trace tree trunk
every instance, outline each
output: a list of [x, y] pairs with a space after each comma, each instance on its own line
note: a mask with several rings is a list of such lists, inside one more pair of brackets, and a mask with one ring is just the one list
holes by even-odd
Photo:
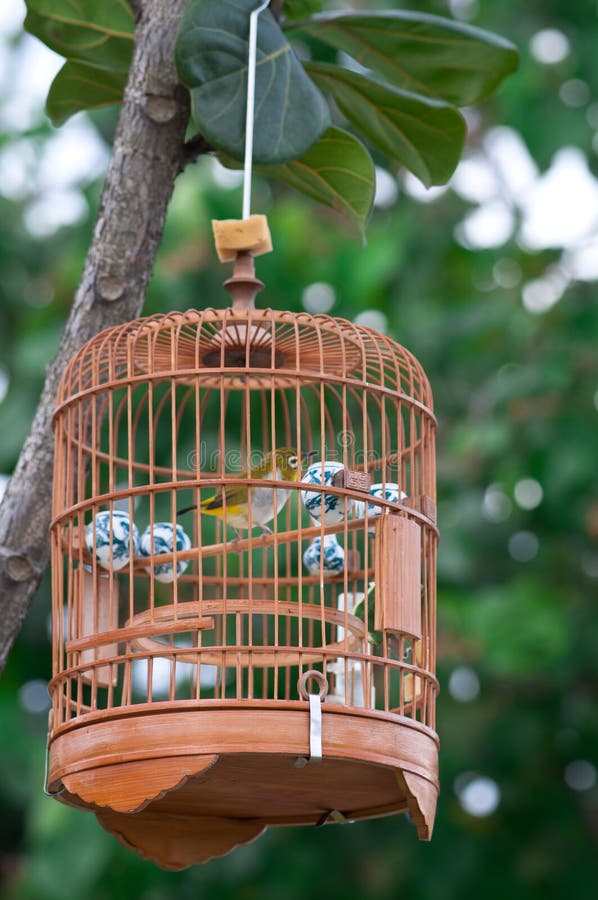
[[176, 176], [185, 163], [184, 137], [189, 111], [188, 93], [179, 85], [173, 61], [174, 40], [185, 0], [141, 0], [133, 5], [138, 18], [133, 59], [95, 228], [82, 277], [56, 358], [47, 368], [46, 379], [36, 415], [0, 508], [0, 596], [2, 604], [0, 623], [0, 668], [1, 672], [48, 562], [53, 460], [53, 439], [51, 423], [58, 383], [69, 359], [83, 343], [104, 328], [125, 322], [139, 315], [161, 238], [166, 211]]

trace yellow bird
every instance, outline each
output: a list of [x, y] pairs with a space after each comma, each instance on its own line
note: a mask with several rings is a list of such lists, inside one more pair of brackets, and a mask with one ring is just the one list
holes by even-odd
[[[199, 505], [200, 512], [205, 515], [215, 516], [226, 521], [240, 537], [239, 529], [246, 530], [250, 529], [249, 518], [251, 514], [251, 527], [259, 526], [264, 533], [273, 533], [267, 524], [281, 511], [291, 492], [282, 488], [251, 486], [251, 506], [248, 501], [248, 488], [239, 484], [220, 487], [214, 495], [201, 501]], [[241, 480], [245, 478], [294, 482], [300, 479], [302, 459], [307, 459], [314, 455], [314, 451], [309, 451], [301, 456], [295, 448], [280, 448], [265, 455], [263, 460], [248, 472], [241, 472], [237, 477]], [[181, 514], [199, 507], [194, 505], [177, 511]]]

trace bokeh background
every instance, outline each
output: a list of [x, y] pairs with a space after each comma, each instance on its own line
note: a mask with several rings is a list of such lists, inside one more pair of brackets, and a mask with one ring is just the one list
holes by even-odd
[[[267, 212], [277, 251], [259, 261], [259, 275], [267, 284], [262, 304], [339, 315], [386, 331], [416, 353], [431, 378], [439, 421], [439, 641], [441, 784], [436, 830], [431, 844], [420, 844], [406, 817], [318, 829], [275, 829], [230, 856], [173, 875], [140, 860], [100, 829], [92, 815], [67, 808], [42, 794], [50, 669], [49, 580], [43, 582], [0, 684], [0, 896], [9, 900], [139, 900], [364, 898], [582, 900], [598, 897], [598, 627], [596, 613], [598, 564], [598, 4], [595, 0], [429, 0], [412, 5], [494, 30], [518, 44], [522, 66], [490, 103], [468, 111], [469, 139], [463, 160], [448, 187], [427, 190], [404, 173], [378, 169], [377, 200], [365, 247], [334, 214], [263, 180], [255, 183], [254, 210]], [[47, 361], [53, 356], [81, 272], [115, 123], [115, 110], [75, 118], [56, 131], [43, 116], [44, 96], [61, 59], [22, 31], [23, 0], [1, 0], [0, 25], [0, 492], [12, 470], [35, 409]], [[240, 216], [240, 179], [205, 157], [179, 178], [145, 311], [228, 305], [212, 244], [209, 219]]]

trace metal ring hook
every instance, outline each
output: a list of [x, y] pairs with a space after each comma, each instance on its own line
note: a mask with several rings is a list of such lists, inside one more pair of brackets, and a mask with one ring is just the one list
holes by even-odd
[[308, 670], [302, 674], [298, 681], [297, 688], [299, 694], [302, 699], [308, 700], [310, 696], [310, 692], [308, 692], [307, 687], [308, 682], [313, 678], [317, 682], [319, 689], [318, 693], [320, 701], [324, 701], [328, 693], [328, 684], [327, 680], [323, 674], [316, 670]]

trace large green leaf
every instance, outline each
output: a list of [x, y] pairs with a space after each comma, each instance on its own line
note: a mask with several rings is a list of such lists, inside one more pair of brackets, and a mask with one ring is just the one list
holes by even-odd
[[25, 22], [25, 28], [52, 49], [67, 58], [85, 62], [92, 65], [115, 71], [128, 71], [133, 45], [134, 22], [130, 8], [126, 0], [26, 0], [28, 12]]
[[54, 125], [61, 125], [72, 115], [80, 111], [120, 103], [126, 82], [127, 76], [125, 72], [113, 72], [78, 62], [68, 60], [59, 71], [53, 81], [47, 98], [46, 109]]
[[[180, 78], [190, 90], [195, 118], [205, 138], [235, 159], [242, 159], [244, 153], [249, 13], [256, 5], [255, 0], [191, 0], [182, 18], [175, 53]], [[254, 141], [254, 159], [267, 165], [298, 158], [312, 146], [329, 125], [329, 113], [325, 100], [306, 74], [272, 15], [266, 9], [259, 18], [256, 75], [256, 95]]]
[[461, 114], [453, 107], [443, 102], [408, 92], [338, 66], [322, 63], [306, 63], [305, 68], [314, 81], [321, 89], [330, 92], [343, 115], [378, 148], [392, 159], [398, 160], [427, 186], [446, 183], [453, 173], [458, 163], [466, 134], [466, 124]]
[[315, 145], [301, 158], [283, 165], [257, 168], [261, 173], [280, 181], [313, 199], [336, 210], [357, 227], [362, 236], [372, 207], [375, 189], [375, 173], [372, 159], [364, 145], [350, 133], [336, 127], [330, 127]]
[[76, 112], [121, 102], [132, 54], [134, 23], [130, 7], [126, 0], [47, 0], [26, 0], [28, 12], [25, 22], [26, 29], [55, 51], [68, 59], [52, 82], [47, 99], [47, 111], [54, 125], [60, 125]]
[[441, 98], [457, 105], [467, 105], [477, 102], [493, 92], [504, 78], [517, 68], [518, 52], [511, 43], [492, 33], [458, 22], [427, 14], [403, 11], [322, 14], [301, 22], [287, 23], [287, 31], [300, 31], [346, 52], [366, 68], [373, 69], [398, 86], [421, 93]]

